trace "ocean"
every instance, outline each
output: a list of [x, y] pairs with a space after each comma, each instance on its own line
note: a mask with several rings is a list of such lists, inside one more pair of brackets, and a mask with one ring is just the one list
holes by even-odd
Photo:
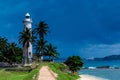
[[112, 61], [89, 61], [85, 60], [83, 61], [84, 63], [84, 67], [92, 67], [105, 66], [116, 67], [120, 67], [120, 60]]
[[[81, 69], [79, 72], [79, 74], [85, 74], [92, 75], [98, 77], [104, 78], [110, 80], [120, 80], [120, 69], [95, 69], [91, 70], [87, 69]], [[120, 67], [120, 61], [84, 61], [84, 67], [92, 67], [105, 66], [118, 67]]]

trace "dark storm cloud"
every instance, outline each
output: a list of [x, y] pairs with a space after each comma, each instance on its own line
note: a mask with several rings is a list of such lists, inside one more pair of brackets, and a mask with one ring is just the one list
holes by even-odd
[[[93, 46], [97, 44], [98, 46], [104, 44], [108, 46], [103, 48], [110, 48], [110, 52], [112, 47], [107, 47], [110, 45], [115, 44], [119, 44], [120, 42], [120, 1], [118, 0], [44, 0], [24, 1], [19, 1], [17, 0], [13, 1], [9, 0], [5, 1], [1, 0], [3, 1], [0, 1], [0, 11], [1, 9], [0, 16], [1, 19], [0, 24], [1, 24], [0, 35], [4, 36], [10, 39], [8, 40], [11, 41], [15, 41], [17, 42], [19, 34], [19, 32], [23, 30], [23, 26], [22, 21], [24, 18], [25, 13], [28, 12], [30, 13], [33, 20], [33, 29], [35, 26], [41, 20], [45, 20], [48, 25], [49, 25], [51, 32], [48, 36], [47, 38], [54, 44], [58, 45], [59, 49], [63, 53], [78, 53], [80, 48], [80, 51], [83, 47], [84, 48], [82, 51], [84, 54], [84, 50], [86, 51], [86, 47], [89, 49], [89, 44], [93, 44]], [[108, 52], [103, 50], [103, 51], [96, 49], [100, 47], [93, 47], [96, 48], [94, 52], [98, 50], [98, 51], [102, 53]], [[86, 52], [85, 53], [89, 55], [88, 52]], [[13, 31], [14, 29], [14, 33], [13, 35]]]
[[[120, 41], [119, 39], [120, 33], [119, 34], [120, 28], [120, 1], [114, 0], [116, 1], [110, 0], [111, 1], [103, 0], [100, 1], [96, 0], [93, 1], [89, 0], [85, 0], [83, 1], [74, 1], [74, 2], [70, 4], [75, 6], [71, 6], [68, 4], [67, 8], [67, 13], [65, 13], [65, 17], [63, 18], [64, 22], [65, 23], [60, 26], [64, 25], [64, 28], [62, 27], [62, 29], [66, 29], [66, 30], [61, 31], [67, 34], [65, 35], [63, 35], [63, 37], [65, 36], [66, 38], [69, 37], [69, 39], [73, 40], [84, 41], [92, 41], [96, 43], [110, 44], [117, 43]], [[73, 4], [76, 3], [78, 4]], [[67, 25], [67, 28], [65, 28], [66, 27]], [[70, 36], [67, 35], [69, 34]]]

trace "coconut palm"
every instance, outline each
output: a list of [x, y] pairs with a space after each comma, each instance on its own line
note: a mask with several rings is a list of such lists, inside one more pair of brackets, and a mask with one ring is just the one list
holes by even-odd
[[[42, 55], [44, 55], [44, 50], [45, 52], [44, 47], [45, 47], [44, 44], [45, 43], [47, 42], [44, 40], [45, 34], [46, 36], [49, 31], [49, 28], [47, 24], [43, 21], [42, 21], [37, 25], [35, 26], [37, 26], [34, 30], [34, 32], [38, 35], [40, 40], [36, 43], [38, 43], [38, 46], [36, 46], [36, 50], [37, 49], [39, 49], [35, 51], [40, 52], [41, 52]], [[37, 48], [37, 47], [38, 47], [39, 48]], [[42, 58], [42, 57], [41, 56], [41, 58]]]
[[8, 62], [12, 64], [12, 62], [16, 61], [15, 60], [16, 48], [17, 44], [13, 43], [9, 43], [8, 47], [7, 48], [6, 56], [5, 56], [9, 61]]
[[39, 40], [37, 40], [35, 45], [36, 53], [37, 53], [38, 61], [39, 63], [39, 58], [43, 58], [41, 57], [45, 54], [42, 54], [46, 52], [46, 47], [47, 41]]
[[[5, 47], [3, 47], [0, 51], [1, 52], [0, 57], [1, 58], [0, 61], [3, 61], [8, 62], [12, 64], [14, 62], [21, 62], [21, 57], [22, 53], [21, 55], [21, 50], [19, 47], [18, 48], [16, 43], [9, 43], [6, 41], [7, 42]], [[6, 40], [6, 39], [5, 38], [5, 40]]]
[[22, 49], [18, 47], [16, 43], [12, 42], [13, 43], [9, 43], [8, 49], [9, 47], [8, 52], [9, 56], [10, 54], [9, 59], [13, 62], [21, 62], [22, 54]]
[[32, 44], [32, 40], [31, 29], [25, 28], [27, 29], [21, 32], [20, 33], [19, 39], [19, 43], [22, 44], [23, 48], [26, 44], [28, 48], [30, 44], [29, 45], [30, 41]]
[[[3, 50], [4, 55], [3, 53], [4, 57], [4, 59], [8, 62], [12, 64], [14, 62], [21, 62], [21, 58], [22, 56], [21, 52], [22, 52], [20, 48], [18, 47], [16, 43], [12, 42], [14, 43], [9, 43], [7, 47], [5, 47], [7, 48]], [[19, 58], [19, 59], [18, 60], [18, 58]]]
[[6, 38], [0, 37], [0, 51], [6, 47], [8, 45], [7, 40]]
[[58, 48], [54, 47], [51, 43], [48, 45], [47, 46], [47, 51], [45, 55], [48, 56], [49, 56], [49, 60], [53, 60], [54, 58], [58, 58], [59, 56], [59, 54], [56, 49]]
[[17, 44], [13, 42], [14, 43], [10, 43], [9, 45], [9, 49], [12, 54], [16, 54], [16, 51], [15, 51]]
[[[31, 29], [26, 28], [23, 32], [20, 32], [19, 41], [20, 45], [21, 43], [23, 47], [27, 49], [22, 53], [24, 53], [23, 56], [23, 63], [25, 64], [29, 64], [30, 62], [30, 60], [28, 58], [28, 48], [30, 45], [30, 43], [33, 43], [35, 37], [32, 35], [32, 33]], [[24, 56], [24, 54], [25, 54], [25, 55]]]
[[6, 38], [0, 37], [0, 59], [1, 57], [0, 61], [5, 61], [6, 60], [3, 53], [8, 51], [7, 50], [8, 43]]
[[35, 29], [36, 34], [39, 35], [40, 40], [42, 40], [43, 39], [44, 41], [44, 36], [47, 35], [48, 31], [49, 33], [49, 28], [47, 24], [43, 21], [41, 21], [37, 26], [36, 24], [37, 27]]

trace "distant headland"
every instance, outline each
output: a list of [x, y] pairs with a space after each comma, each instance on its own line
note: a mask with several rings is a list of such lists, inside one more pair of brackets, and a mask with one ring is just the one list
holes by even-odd
[[97, 58], [88, 58], [85, 60], [89, 60], [98, 61], [107, 61], [116, 60], [120, 60], [120, 55], [111, 55], [107, 56], [100, 58], [95, 57]]

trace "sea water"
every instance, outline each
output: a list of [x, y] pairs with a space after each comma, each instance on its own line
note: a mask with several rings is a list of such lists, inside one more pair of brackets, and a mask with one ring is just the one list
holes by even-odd
[[112, 61], [89, 61], [85, 60], [83, 61], [84, 63], [84, 67], [94, 67], [105, 66], [116, 67], [120, 67], [120, 60]]
[[79, 73], [82, 74], [87, 74], [92, 75], [98, 77], [104, 78], [110, 80], [120, 80], [120, 69], [96, 69], [92, 70], [84, 69], [85, 70], [80, 70]]
[[[79, 72], [79, 74], [87, 74], [92, 75], [98, 77], [104, 78], [110, 80], [120, 80], [120, 69], [92, 69], [94, 70], [86, 69], [81, 69]], [[120, 67], [120, 61], [84, 61], [84, 67], [92, 67], [105, 66], [118, 67]]]

